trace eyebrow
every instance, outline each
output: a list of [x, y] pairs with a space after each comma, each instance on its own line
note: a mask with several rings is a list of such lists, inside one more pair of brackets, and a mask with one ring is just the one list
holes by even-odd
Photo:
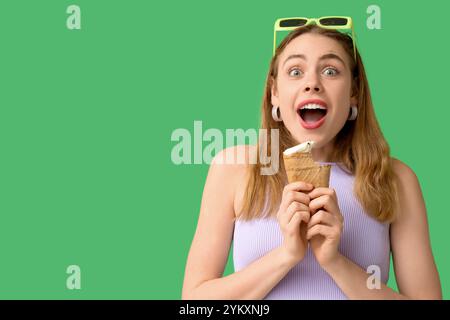
[[[334, 59], [338, 60], [345, 65], [346, 65], [343, 59], [341, 58], [337, 55], [333, 53], [329, 53], [324, 55], [323, 55], [318, 59], [321, 60], [330, 59]], [[305, 55], [301, 54], [295, 54], [291, 55], [284, 61], [283, 66], [285, 65], [287, 61], [291, 59], [300, 58], [306, 61], [307, 59]]]

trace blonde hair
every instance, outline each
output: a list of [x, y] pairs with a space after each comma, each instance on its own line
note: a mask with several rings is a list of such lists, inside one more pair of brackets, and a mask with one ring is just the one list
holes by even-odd
[[[275, 216], [281, 201], [282, 192], [287, 180], [281, 151], [298, 143], [291, 135], [283, 123], [274, 121], [271, 114], [271, 87], [276, 85], [279, 57], [287, 45], [294, 39], [304, 33], [314, 33], [329, 37], [336, 40], [342, 45], [352, 62], [350, 68], [352, 72], [352, 88], [358, 97], [358, 115], [355, 121], [348, 121], [334, 139], [339, 148], [335, 148], [330, 156], [332, 160], [344, 165], [347, 171], [354, 175], [354, 193], [367, 213], [381, 222], [391, 222], [395, 219], [398, 197], [397, 192], [396, 177], [390, 155], [390, 150], [377, 121], [372, 102], [368, 83], [362, 60], [357, 49], [357, 58], [354, 64], [352, 39], [347, 35], [334, 30], [324, 29], [313, 25], [294, 29], [280, 44], [272, 58], [267, 76], [261, 111], [261, 129], [267, 129], [266, 149], [270, 155], [271, 138], [270, 129], [279, 129], [279, 156], [280, 170], [274, 175], [261, 175], [262, 164], [258, 161], [249, 166], [247, 186], [238, 219], [247, 220], [269, 215]], [[261, 147], [262, 139], [257, 143], [257, 155]]]

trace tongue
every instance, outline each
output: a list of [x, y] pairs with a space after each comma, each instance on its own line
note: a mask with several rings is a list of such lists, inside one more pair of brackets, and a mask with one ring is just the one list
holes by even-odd
[[305, 122], [310, 123], [316, 122], [321, 119], [324, 115], [323, 111], [316, 109], [309, 109], [311, 110], [307, 110], [303, 111], [304, 113], [302, 117]]

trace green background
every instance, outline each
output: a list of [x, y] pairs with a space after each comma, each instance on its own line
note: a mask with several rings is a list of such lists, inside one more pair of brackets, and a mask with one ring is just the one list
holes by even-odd
[[[377, 115], [394, 156], [408, 164], [419, 178], [427, 205], [433, 251], [439, 270], [445, 299], [450, 298], [448, 189], [449, 171], [444, 169], [450, 158], [448, 147], [450, 109], [448, 103], [449, 48], [446, 22], [450, 4], [437, 0], [413, 3], [409, 1], [202, 1], [131, 1], [83, 0], [23, 1], [1, 0], [0, 5], [0, 151], [0, 298], [180, 299], [186, 259], [195, 230], [208, 164], [174, 166], [170, 157], [173, 146], [171, 135], [176, 128], [186, 128], [192, 132], [194, 120], [203, 120], [203, 129], [257, 128], [265, 77], [271, 56], [273, 23], [279, 17], [302, 16], [351, 15], [354, 20], [359, 48], [366, 66]], [[73, 263], [81, 267], [81, 290], [67, 290], [65, 269]], [[72, 3], [81, 7], [82, 30], [68, 30], [66, 9]], [[368, 30], [366, 9], [372, 3], [381, 7], [382, 30]], [[225, 274], [234, 272], [230, 255]], [[395, 278], [391, 272], [389, 285], [395, 287]]]

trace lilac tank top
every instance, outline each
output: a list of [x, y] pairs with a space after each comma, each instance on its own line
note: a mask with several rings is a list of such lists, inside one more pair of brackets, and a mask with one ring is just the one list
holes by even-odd
[[[337, 163], [319, 162], [323, 164], [331, 164], [330, 183], [330, 188], [335, 189], [337, 195], [339, 208], [344, 218], [344, 228], [340, 241], [339, 252], [345, 256], [365, 270], [372, 265], [379, 266], [381, 274], [381, 281], [386, 284], [388, 280], [390, 264], [390, 249], [389, 224], [379, 222], [367, 214], [353, 193], [354, 176], [350, 174]], [[285, 300], [310, 299], [342, 300], [347, 298], [334, 281], [320, 266], [316, 260], [309, 247], [303, 260], [291, 269], [287, 275], [272, 289], [264, 299], [272, 300], [281, 299]], [[278, 222], [275, 217], [254, 219], [250, 221], [236, 220], [233, 237], [233, 259], [235, 272], [240, 271], [253, 262], [281, 245], [283, 237]]]

